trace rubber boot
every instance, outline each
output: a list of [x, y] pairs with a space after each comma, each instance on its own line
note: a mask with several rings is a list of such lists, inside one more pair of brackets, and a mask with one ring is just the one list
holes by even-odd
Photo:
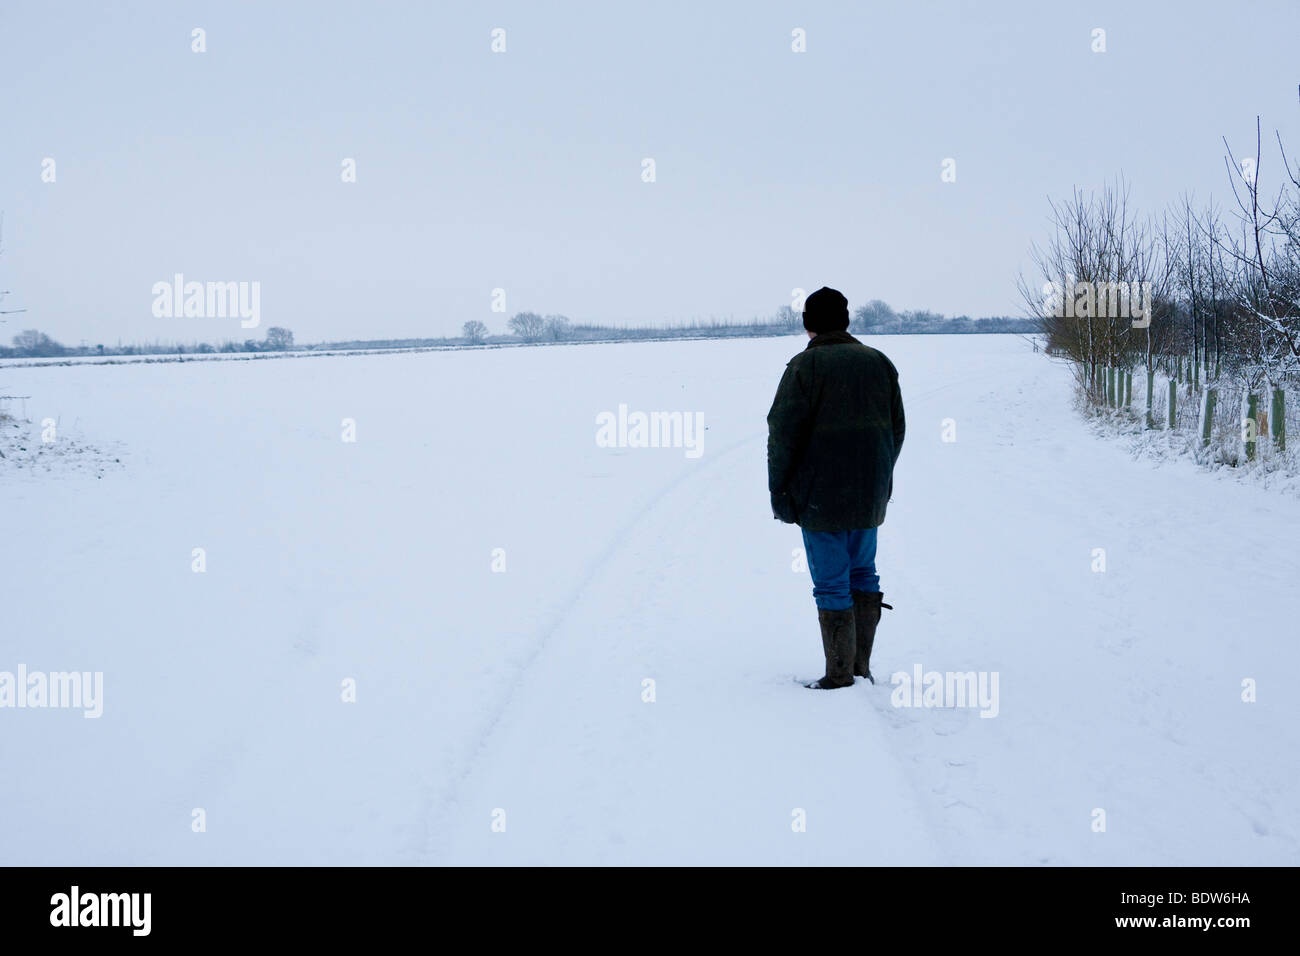
[[855, 660], [853, 672], [856, 676], [864, 677], [874, 684], [874, 678], [871, 674], [869, 663], [877, 627], [881, 618], [883, 608], [893, 609], [891, 605], [883, 604], [883, 594], [879, 592], [868, 592], [853, 590], [852, 595], [854, 603], [856, 637]]
[[826, 665], [825, 676], [807, 685], [811, 689], [832, 689], [850, 686], [854, 683], [853, 669], [855, 657], [855, 640], [854, 609], [850, 607], [842, 610], [818, 609], [818, 615]]

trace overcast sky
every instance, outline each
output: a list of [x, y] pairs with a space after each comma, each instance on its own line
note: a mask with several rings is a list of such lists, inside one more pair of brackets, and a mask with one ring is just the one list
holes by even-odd
[[[714, 318], [743, 320], [789, 303], [792, 288], [839, 287], [855, 307], [870, 298], [953, 314], [1020, 314], [1014, 279], [1046, 227], [1046, 198], [1099, 187], [1122, 172], [1142, 208], [1158, 209], [1186, 191], [1228, 199], [1222, 137], [1251, 154], [1256, 113], [1300, 155], [1300, 2], [1047, 3], [300, 3], [69, 3], [4, 1], [0, 7], [0, 207], [5, 213], [0, 288], [11, 290], [2, 338], [34, 326], [67, 343], [262, 337], [267, 325], [289, 326], [300, 341], [455, 334], [468, 318], [502, 331], [507, 315], [492, 312], [492, 289], [505, 288], [507, 311], [563, 312], [576, 322], [649, 323]], [[261, 282], [261, 330], [245, 331], [234, 318], [154, 318], [152, 286], [178, 273], [188, 280]], [[193, 28], [206, 31], [206, 53], [191, 52]], [[505, 29], [506, 53], [492, 53], [492, 29]], [[1275, 149], [1265, 151], [1262, 180], [1277, 172]], [[340, 181], [344, 159], [356, 160], [356, 183]], [[955, 159], [957, 182], [941, 182], [942, 162]], [[791, 51], [794, 29], [806, 30], [806, 53]], [[1093, 29], [1105, 29], [1106, 53], [1093, 53]], [[642, 159], [654, 159], [656, 182], [642, 182]], [[55, 182], [41, 181], [45, 159], [54, 159]]]

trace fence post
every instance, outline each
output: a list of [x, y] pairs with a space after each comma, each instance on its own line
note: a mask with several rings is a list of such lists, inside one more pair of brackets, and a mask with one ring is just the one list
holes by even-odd
[[1285, 391], [1280, 388], [1274, 388], [1272, 396], [1272, 439], [1275, 449], [1280, 452], [1285, 451]]
[[1250, 392], [1247, 396], [1246, 406], [1247, 415], [1243, 426], [1246, 457], [1249, 462], [1255, 460], [1257, 448], [1258, 410], [1258, 395]]
[[1217, 400], [1217, 389], [1208, 386], [1203, 395], [1201, 431], [1202, 435], [1202, 446], [1207, 449], [1211, 444], [1214, 413]]
[[1131, 409], [1132, 397], [1132, 389], [1133, 375], [1131, 370], [1125, 371], [1125, 397], [1124, 406]]
[[1176, 426], [1177, 392], [1177, 383], [1176, 379], [1171, 378], [1169, 382], [1169, 388], [1168, 427], [1172, 431]]

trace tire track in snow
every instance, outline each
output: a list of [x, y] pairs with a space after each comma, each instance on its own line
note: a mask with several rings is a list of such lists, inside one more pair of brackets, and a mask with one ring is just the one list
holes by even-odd
[[697, 460], [687, 469], [661, 486], [610, 537], [597, 555], [587, 564], [578, 583], [568, 594], [535, 639], [506, 690], [473, 736], [475, 741], [462, 766], [426, 800], [424, 816], [427, 834], [423, 846], [417, 851], [423, 862], [438, 863], [431, 831], [433, 825], [455, 801], [461, 785], [471, 776], [486, 751], [488, 742], [509, 710], [519, 691], [532, 678], [536, 662], [595, 580], [602, 575], [614, 556], [627, 545], [633, 531], [653, 514], [675, 490], [704, 471], [711, 471], [722, 461], [754, 441], [766, 438], [766, 431], [751, 434], [732, 443], [708, 458]]

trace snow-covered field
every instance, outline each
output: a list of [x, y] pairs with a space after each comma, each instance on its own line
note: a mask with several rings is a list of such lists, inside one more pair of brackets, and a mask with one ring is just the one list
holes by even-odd
[[[0, 384], [29, 421], [8, 438], [43, 454], [0, 460], [0, 672], [103, 672], [102, 717], [87, 720], [79, 709], [0, 708], [0, 863], [71, 864], [399, 863], [1300, 864], [1300, 698], [1286, 682], [1299, 672], [1298, 500], [1203, 473], [1184, 461], [1156, 467], [1094, 437], [1072, 409], [1068, 374], [1013, 336], [874, 338], [899, 367], [910, 426], [879, 558], [888, 611], [872, 663], [879, 685], [812, 693], [793, 681], [821, 675], [820, 641], [797, 529], [771, 519], [765, 484], [765, 416], [784, 363], [804, 341], [783, 339], [559, 347], [286, 361], [0, 369]], [[618, 408], [703, 414], [702, 450], [598, 446], [595, 419]], [[893, 707], [888, 676], [922, 671], [997, 673], [996, 717], [971, 707]], [[44, 419], [56, 420], [54, 443], [39, 442]]]

